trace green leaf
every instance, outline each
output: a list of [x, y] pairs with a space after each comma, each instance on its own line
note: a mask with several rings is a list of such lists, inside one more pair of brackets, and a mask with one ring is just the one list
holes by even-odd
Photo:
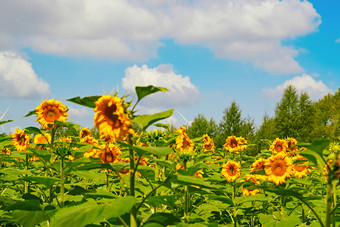
[[33, 199], [35, 200], [30, 200], [20, 201], [14, 204], [12, 204], [6, 207], [5, 210], [9, 211], [14, 210], [19, 210], [36, 211], [42, 210], [42, 208], [40, 206], [40, 202], [41, 201]]
[[158, 121], [161, 120], [165, 119], [169, 117], [173, 114], [174, 109], [171, 109], [169, 110], [151, 115], [139, 115], [134, 118], [133, 122], [134, 122], [140, 125], [143, 130], [146, 130], [149, 126]]
[[180, 193], [171, 195], [166, 195], [150, 196], [146, 201], [146, 203], [152, 206], [158, 206], [161, 204], [163, 204], [170, 207], [174, 207], [176, 202], [177, 201], [182, 198], [183, 198], [184, 194], [179, 194]]
[[61, 180], [58, 178], [49, 177], [35, 176], [26, 176], [20, 179], [33, 183], [42, 184], [50, 187], [51, 186], [55, 184], [57, 182]]
[[94, 108], [96, 107], [95, 102], [102, 96], [89, 96], [81, 98], [79, 96], [72, 98], [66, 100], [83, 106], [85, 106], [90, 108]]
[[313, 163], [318, 166], [322, 169], [324, 167], [325, 163], [325, 161], [323, 157], [317, 152], [313, 150], [308, 150], [310, 149], [306, 150], [300, 153], [300, 155], [306, 158]]
[[11, 212], [11, 215], [14, 219], [14, 221], [26, 227], [33, 227], [45, 221], [49, 220], [49, 216], [43, 211], [36, 210], [36, 211], [17, 210]]
[[13, 120], [8, 120], [4, 121], [0, 121], [0, 125], [10, 122], [13, 122]]
[[32, 115], [36, 115], [36, 110], [33, 110], [29, 112], [29, 113], [24, 116], [24, 117], [28, 117]]
[[135, 89], [136, 93], [138, 98], [137, 103], [143, 98], [148, 95], [155, 93], [159, 91], [166, 92], [168, 91], [168, 89], [163, 87], [156, 87], [151, 85], [149, 86], [136, 86]]
[[201, 178], [200, 177], [188, 176], [183, 175], [179, 174], [177, 174], [175, 180], [172, 182], [184, 185], [194, 185], [206, 188], [211, 188], [216, 189], [215, 187], [206, 182]]
[[143, 226], [145, 227], [150, 226], [148, 227], [157, 226], [167, 226], [177, 224], [175, 223], [180, 222], [180, 219], [173, 214], [171, 213], [162, 213], [158, 212], [151, 215]]
[[33, 127], [27, 127], [24, 129], [24, 133], [27, 134], [43, 134], [39, 128]]
[[134, 150], [141, 156], [146, 153], [149, 153], [154, 154], [160, 156], [165, 156], [173, 152], [173, 150], [169, 147], [149, 147], [139, 146], [135, 146], [122, 142], [118, 141], [118, 144], [121, 146], [133, 149]]
[[92, 200], [89, 201], [82, 204], [63, 208], [57, 211], [51, 219], [51, 226], [56, 227], [62, 227], [83, 226], [94, 223], [102, 221], [105, 219], [119, 217], [124, 214], [130, 211], [136, 201], [134, 197], [129, 196], [118, 199], [115, 199], [107, 203], [99, 204]]

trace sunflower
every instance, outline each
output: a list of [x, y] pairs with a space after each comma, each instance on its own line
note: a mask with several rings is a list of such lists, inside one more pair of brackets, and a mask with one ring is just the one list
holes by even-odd
[[39, 134], [35, 136], [33, 141], [34, 141], [35, 144], [39, 144], [52, 142], [51, 141], [51, 135], [48, 133], [44, 133], [46, 134]]
[[293, 164], [293, 173], [295, 177], [301, 178], [311, 172], [308, 165], [307, 164], [306, 166], [307, 162], [300, 162], [308, 159], [300, 155], [298, 155], [292, 158], [293, 163], [294, 162], [298, 161], [298, 163]]
[[122, 153], [118, 147], [113, 144], [106, 144], [105, 148], [102, 151], [98, 156], [98, 157], [102, 159], [100, 160], [104, 163], [115, 163], [119, 161], [119, 157]]
[[222, 168], [221, 174], [225, 177], [228, 182], [230, 182], [234, 181], [238, 178], [240, 177], [241, 169], [240, 164], [234, 161], [228, 161]]
[[81, 129], [79, 133], [79, 137], [82, 138], [86, 137], [87, 136], [91, 136], [91, 131], [87, 128], [89, 127], [85, 127]]
[[267, 159], [265, 163], [265, 171], [268, 177], [268, 180], [276, 184], [277, 185], [281, 184], [286, 182], [285, 181], [286, 177], [289, 177], [292, 173], [292, 160], [287, 156], [283, 153], [281, 152], [276, 155], [272, 157]]
[[[98, 141], [94, 138], [90, 136], [87, 136], [83, 138], [79, 141], [82, 143], [87, 143], [98, 147], [100, 146]], [[82, 155], [86, 158], [93, 157], [99, 157], [99, 156], [101, 152], [100, 150], [92, 148], [92, 149], [89, 150]]]
[[176, 139], [176, 144], [175, 146], [177, 151], [182, 152], [194, 152], [194, 144], [191, 140], [187, 135], [185, 131], [186, 131], [186, 128], [182, 126], [177, 131], [179, 134]]
[[260, 158], [254, 162], [250, 167], [252, 172], [257, 171], [259, 171], [264, 170], [265, 164], [266, 159], [262, 158]]
[[41, 124], [43, 128], [48, 129], [50, 129], [54, 127], [50, 125], [54, 123], [55, 119], [56, 120], [64, 122], [68, 119], [68, 110], [66, 106], [65, 108], [65, 105], [58, 101], [54, 99], [47, 100], [47, 99], [41, 103], [35, 110], [37, 114], [37, 118], [36, 121], [37, 121]]
[[[246, 187], [242, 187], [242, 193], [244, 196], [248, 196], [258, 194], [260, 191], [260, 189], [250, 189]], [[245, 175], [246, 179], [244, 180], [243, 181], [243, 182], [247, 181], [251, 182], [255, 184], [259, 184], [259, 182], [255, 176], [253, 175]]]
[[215, 150], [215, 146], [213, 140], [214, 139], [211, 139], [206, 133], [203, 138], [203, 143], [204, 141], [203, 148], [203, 152], [207, 151], [211, 151]]
[[243, 150], [247, 149], [248, 145], [247, 146], [247, 142], [243, 137], [239, 137], [237, 138], [240, 149], [240, 151]]
[[30, 141], [30, 135], [26, 134], [24, 134], [24, 131], [20, 129], [15, 129], [15, 133], [11, 134], [12, 139], [12, 143], [18, 151], [24, 151], [28, 148], [30, 144], [29, 139]]
[[239, 146], [237, 138], [234, 136], [230, 136], [226, 139], [226, 143], [224, 144], [224, 148], [228, 151], [233, 153], [237, 153], [239, 150]]
[[287, 144], [285, 140], [282, 140], [278, 138], [276, 138], [272, 143], [270, 147], [270, 149], [274, 154], [278, 153], [283, 152], [285, 153], [287, 149]]
[[299, 147], [295, 146], [297, 144], [297, 140], [293, 138], [288, 138], [284, 140], [287, 142], [287, 150], [293, 152], [299, 149], [297, 148]]
[[126, 138], [129, 134], [133, 134], [133, 130], [130, 128], [132, 123], [127, 114], [125, 113], [123, 101], [119, 97], [115, 96], [108, 95], [104, 95], [95, 102], [96, 106], [94, 109], [95, 114], [94, 119], [95, 127], [97, 127], [102, 135], [108, 135], [115, 139], [122, 140]]
[[11, 151], [7, 148], [2, 148], [2, 153], [6, 155], [10, 155], [11, 153]]

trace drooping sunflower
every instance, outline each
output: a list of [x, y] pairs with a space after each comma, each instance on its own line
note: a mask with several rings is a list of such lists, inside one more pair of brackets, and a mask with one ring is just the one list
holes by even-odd
[[47, 100], [47, 99], [41, 103], [35, 110], [37, 114], [37, 118], [36, 121], [40, 123], [42, 127], [46, 129], [50, 129], [54, 127], [50, 125], [54, 123], [55, 119], [56, 120], [64, 122], [68, 119], [68, 110], [66, 106], [59, 101], [58, 101], [54, 99]]
[[51, 135], [48, 133], [44, 133], [46, 134], [37, 134], [34, 138], [34, 140], [33, 140], [35, 144], [39, 144], [51, 142]]
[[276, 138], [272, 143], [270, 147], [271, 152], [275, 154], [278, 153], [283, 152], [285, 153], [287, 149], [287, 144], [285, 140], [282, 140], [278, 138]]
[[235, 181], [236, 179], [240, 177], [241, 171], [241, 169], [240, 164], [234, 161], [229, 161], [224, 165], [223, 165], [221, 173], [226, 179], [229, 182]]
[[215, 146], [212, 138], [210, 138], [206, 133], [203, 138], [203, 142], [204, 142], [203, 146], [203, 150], [202, 150], [203, 152], [207, 151], [211, 151], [215, 150]]
[[179, 133], [179, 134], [176, 139], [176, 143], [175, 146], [177, 151], [180, 152], [190, 152], [190, 153], [194, 152], [194, 144], [191, 140], [187, 135], [185, 131], [186, 131], [186, 128], [183, 126], [176, 131]]
[[277, 185], [281, 184], [286, 182], [285, 181], [286, 177], [289, 177], [292, 173], [292, 160], [286, 155], [282, 152], [281, 152], [276, 155], [267, 159], [265, 163], [265, 171], [268, 177], [268, 180], [272, 182]]
[[132, 123], [128, 116], [125, 112], [123, 102], [119, 97], [115, 96], [108, 95], [104, 95], [95, 102], [96, 106], [94, 109], [95, 114], [94, 119], [95, 126], [99, 129], [100, 134], [104, 135], [108, 135], [115, 139], [122, 140], [126, 138], [129, 134], [133, 134], [133, 130], [130, 128]]
[[[248, 187], [242, 187], [242, 194], [245, 196], [255, 195], [259, 193], [260, 191], [260, 189], [251, 189]], [[255, 184], [259, 184], [260, 183], [254, 175], [245, 175], [246, 179], [242, 182], [247, 181], [251, 182]]]
[[297, 140], [293, 138], [288, 138], [284, 140], [287, 142], [287, 150], [291, 152], [293, 152], [299, 149], [298, 148], [296, 145], [297, 144]]
[[91, 131], [87, 128], [89, 127], [85, 127], [81, 129], [79, 133], [79, 137], [82, 138], [86, 137], [87, 136], [91, 136]]
[[[295, 177], [301, 178], [311, 172], [308, 165], [307, 165], [307, 159], [304, 157], [300, 155], [298, 155], [292, 158], [293, 163], [296, 162], [298, 163], [293, 164], [293, 173]], [[306, 162], [300, 162], [302, 161], [306, 161]]]
[[24, 134], [24, 131], [20, 129], [15, 129], [15, 133], [11, 134], [12, 139], [12, 143], [18, 151], [24, 151], [29, 147], [30, 143], [30, 135], [26, 134]]

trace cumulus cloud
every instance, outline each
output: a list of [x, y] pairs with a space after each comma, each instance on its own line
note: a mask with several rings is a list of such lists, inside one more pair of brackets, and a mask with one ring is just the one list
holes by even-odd
[[272, 97], [278, 97], [282, 96], [283, 92], [287, 86], [292, 85], [296, 88], [299, 93], [302, 92], [307, 92], [311, 99], [315, 101], [316, 101], [322, 98], [326, 95], [334, 92], [326, 86], [322, 81], [317, 81], [313, 79], [310, 75], [303, 74], [302, 76], [297, 76], [290, 80], [285, 81], [284, 83], [274, 88], [263, 89], [263, 93], [267, 96]]
[[50, 95], [49, 84], [37, 76], [33, 69], [31, 64], [18, 54], [14, 52], [0, 52], [0, 97], [7, 98], [35, 98]]
[[90, 111], [89, 108], [83, 107], [77, 108], [70, 106], [68, 106], [69, 109], [68, 114], [69, 112], [69, 117], [72, 118], [89, 118], [94, 116], [94, 115], [93, 111]]
[[337, 43], [340, 43], [340, 38], [334, 41]]
[[146, 60], [157, 55], [157, 49], [161, 44], [161, 39], [172, 39], [181, 44], [196, 44], [205, 46], [211, 49], [217, 57], [248, 61], [269, 72], [278, 73], [295, 73], [303, 71], [294, 58], [298, 54], [298, 50], [293, 47], [282, 45], [282, 40], [303, 36], [315, 31], [321, 22], [320, 17], [309, 1], [293, 0], [261, 0], [257, 1], [251, 0], [220, 0], [174, 1], [166, 0], [162, 1], [148, 0], [142, 2], [137, 1], [113, 0], [75, 0], [71, 1], [61, 0], [56, 1], [28, 0], [24, 2], [17, 0], [1, 2], [0, 13], [0, 50], [25, 46], [41, 52], [69, 56], [86, 56], [112, 59]]
[[164, 64], [159, 66], [155, 68], [150, 68], [146, 65], [143, 65], [140, 67], [136, 65], [130, 67], [125, 70], [125, 76], [122, 80], [122, 85], [125, 90], [130, 93], [135, 93], [135, 86], [146, 86], [151, 85], [168, 88], [169, 92], [160, 92], [149, 96], [145, 98], [144, 105], [152, 106], [157, 104], [157, 105], [165, 107], [172, 106], [170, 107], [176, 106], [187, 105], [191, 103], [196, 101], [199, 97], [199, 93], [198, 89], [195, 85], [191, 83], [189, 76], [183, 76], [174, 72], [172, 65], [168, 64]]

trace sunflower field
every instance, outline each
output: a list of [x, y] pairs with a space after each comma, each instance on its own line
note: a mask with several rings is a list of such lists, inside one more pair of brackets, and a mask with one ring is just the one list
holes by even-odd
[[[56, 99], [45, 100], [24, 117], [35, 117], [41, 127], [29, 127], [18, 129], [12, 135], [0, 134], [0, 222], [0, 226], [49, 226], [53, 227], [82, 226], [94, 227], [99, 226], [143, 226], [147, 227], [170, 226], [339, 226], [340, 218], [339, 196], [340, 160], [340, 147], [337, 143], [327, 140], [316, 140], [311, 143], [299, 143], [295, 138], [280, 138], [265, 141], [267, 147], [256, 155], [251, 155], [246, 151], [253, 146], [245, 139], [237, 135], [226, 137], [224, 147], [216, 149], [212, 138], [207, 135], [190, 139], [184, 126], [177, 129], [158, 122], [173, 115], [173, 109], [150, 115], [138, 115], [135, 109], [143, 98], [158, 92], [167, 92], [166, 88], [152, 86], [136, 87], [136, 101], [128, 101], [126, 96], [118, 97], [117, 93], [108, 95], [68, 98], [68, 101], [94, 109], [94, 124], [98, 133], [68, 121], [68, 107]], [[0, 121], [1, 125], [11, 121]]]

